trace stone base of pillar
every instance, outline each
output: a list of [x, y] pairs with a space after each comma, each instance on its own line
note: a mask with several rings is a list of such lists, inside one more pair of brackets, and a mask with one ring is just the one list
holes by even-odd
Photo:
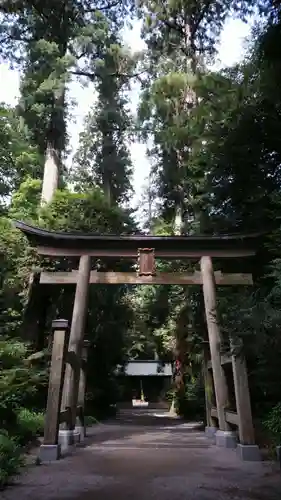
[[52, 445], [46, 445], [42, 444], [39, 449], [39, 453], [38, 457], [40, 461], [45, 463], [48, 462], [52, 462], [58, 460], [61, 456], [61, 448], [60, 444]]
[[74, 445], [80, 442], [80, 433], [75, 430], [59, 430], [59, 445], [60, 443], [62, 453], [66, 453], [72, 449]]
[[237, 446], [237, 452], [240, 459], [244, 461], [260, 461], [261, 459], [261, 454], [258, 446], [256, 445], [248, 445], [240, 444], [240, 442]]
[[233, 449], [237, 447], [237, 437], [235, 432], [229, 431], [224, 431], [218, 430], [215, 435], [216, 441], [216, 446], [221, 447]]
[[208, 439], [210, 439], [215, 440], [215, 436], [218, 429], [216, 427], [210, 426], [206, 426], [205, 429], [205, 434]]
[[80, 437], [79, 442], [82, 443], [85, 441], [86, 433], [85, 427], [76, 425], [75, 428], [75, 433], [79, 434]]

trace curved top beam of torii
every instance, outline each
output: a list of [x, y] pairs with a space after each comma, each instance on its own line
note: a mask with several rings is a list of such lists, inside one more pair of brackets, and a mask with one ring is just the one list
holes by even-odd
[[15, 225], [28, 239], [30, 243], [40, 255], [57, 256], [75, 256], [88, 255], [96, 257], [118, 257], [137, 258], [140, 249], [153, 249], [155, 257], [165, 259], [196, 258], [207, 255], [213, 257], [245, 257], [255, 255], [259, 249], [264, 233], [245, 234], [207, 235], [160, 236], [144, 235], [107, 235], [87, 234], [79, 232], [62, 232], [50, 231], [29, 225], [21, 221], [15, 221]]

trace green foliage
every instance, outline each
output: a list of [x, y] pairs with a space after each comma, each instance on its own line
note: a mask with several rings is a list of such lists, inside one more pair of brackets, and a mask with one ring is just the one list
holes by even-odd
[[167, 57], [177, 57], [181, 58], [182, 54], [187, 60], [187, 65], [195, 56], [200, 60], [200, 55], [196, 56], [195, 50], [198, 54], [213, 55], [215, 51], [217, 41], [226, 19], [229, 15], [235, 15], [243, 19], [258, 5], [264, 5], [264, 2], [253, 0], [239, 1], [241, 0], [213, 0], [209, 1], [203, 0], [177, 0], [160, 2], [160, 1], [143, 0], [139, 3], [144, 10], [140, 10], [140, 15], [146, 14], [143, 32], [146, 39], [150, 46], [154, 51], [155, 58], [160, 57], [164, 52]]
[[13, 439], [8, 436], [4, 430], [0, 430], [0, 489], [2, 489], [8, 482], [11, 477], [19, 473], [20, 469], [23, 465], [23, 461], [20, 454], [20, 449]]
[[0, 376], [0, 488], [5, 486], [11, 477], [18, 473], [23, 464], [23, 460], [21, 456], [21, 446], [33, 439], [42, 431], [43, 425], [43, 415], [34, 413], [24, 408], [24, 405], [31, 405], [35, 404], [37, 391], [45, 386], [47, 382], [46, 373], [30, 365], [27, 360], [29, 349], [21, 340], [7, 337], [1, 337], [0, 346], [0, 361], [1, 365]]
[[127, 143], [131, 129], [131, 118], [128, 108], [128, 98], [125, 91], [129, 88], [129, 75], [133, 72], [134, 60], [128, 50], [122, 44], [115, 23], [109, 22], [104, 29], [104, 38], [97, 45], [97, 52], [99, 56], [99, 64], [97, 64], [96, 56], [90, 58], [90, 66], [95, 73], [96, 79], [97, 102], [86, 118], [84, 131], [80, 136], [80, 144], [74, 160], [71, 173], [71, 179], [75, 184], [77, 191], [84, 191], [90, 189], [93, 184], [102, 188], [109, 204], [121, 203], [128, 200], [131, 193], [131, 183], [132, 167]]
[[43, 436], [44, 426], [44, 414], [41, 412], [35, 412], [26, 408], [20, 408], [17, 413], [17, 425], [16, 438], [19, 443], [22, 444], [26, 443], [39, 436]]
[[103, 64], [103, 57], [100, 53], [100, 47], [104, 45], [107, 35], [109, 25], [114, 24], [117, 31], [124, 25], [124, 15], [133, 8], [132, 2], [126, 1], [109, 4], [105, 1], [101, 0], [97, 5], [88, 0], [71, 0], [61, 6], [54, 0], [41, 2], [39, 6], [37, 1], [27, 2], [23, 0], [10, 6], [5, 3], [0, 7], [0, 12], [2, 16], [2, 24], [0, 36], [2, 58], [8, 59], [10, 63], [20, 65], [25, 72], [21, 83], [20, 113], [23, 117], [30, 131], [33, 140], [42, 155], [49, 146], [54, 152], [62, 171], [62, 162], [66, 145], [66, 121], [69, 104], [66, 94], [68, 84], [74, 75], [83, 76], [87, 79], [93, 81]]
[[14, 194], [12, 198], [11, 205], [9, 211], [9, 215], [12, 219], [19, 220], [23, 220], [27, 222], [33, 222], [37, 219], [38, 215], [38, 208], [40, 201], [42, 184], [41, 180], [37, 179], [32, 179], [31, 177], [27, 177], [20, 185], [18, 190]]
[[276, 442], [279, 446], [281, 443], [281, 403], [279, 403], [273, 407], [272, 410], [268, 413], [267, 418], [263, 421], [264, 425], [270, 432], [273, 436], [276, 441]]
[[89, 415], [86, 415], [85, 418], [85, 425], [88, 426], [86, 427], [91, 426], [98, 423], [97, 419], [93, 416]]
[[185, 393], [183, 398], [178, 397], [177, 403], [178, 409], [178, 413], [187, 419], [203, 420], [205, 412], [205, 401], [204, 386], [202, 381], [202, 377], [198, 376], [193, 376], [186, 381], [185, 386]]
[[185, 390], [183, 393], [179, 392], [176, 395], [176, 405], [177, 413], [183, 417], [187, 420], [204, 421], [206, 417], [205, 400], [205, 394], [204, 385], [200, 376], [195, 371], [195, 376], [190, 380], [185, 381]]
[[127, 214], [118, 207], [109, 207], [107, 201], [99, 187], [92, 190], [85, 193], [72, 193], [66, 190], [58, 190], [55, 195], [51, 203], [47, 206], [41, 208], [39, 212], [41, 226], [51, 229], [56, 230], [91, 232], [98, 234], [107, 233], [121, 234], [129, 231], [130, 220]]
[[0, 343], [0, 358], [1, 362], [0, 383], [0, 427], [4, 428], [10, 432], [16, 432], [19, 424], [18, 419], [18, 412], [27, 404], [32, 404], [39, 389], [44, 387], [47, 382], [46, 372], [38, 370], [38, 368], [30, 365], [27, 360], [29, 351], [28, 345], [25, 344], [20, 340], [4, 337]]
[[[36, 257], [27, 244], [25, 239], [20, 232], [15, 229], [10, 219], [6, 217], [0, 217], [0, 260], [1, 264], [0, 269], [0, 331], [2, 335], [17, 332], [20, 324], [22, 309], [26, 300], [27, 292], [27, 287], [31, 269], [36, 262]], [[17, 210], [17, 216], [21, 214]]]
[[0, 106], [0, 216], [2, 210], [6, 211], [9, 204], [9, 197], [19, 186], [23, 179], [28, 175], [34, 178], [42, 173], [42, 158], [39, 156], [37, 148], [31, 144], [29, 134], [21, 119], [18, 116], [17, 111], [2, 104]]

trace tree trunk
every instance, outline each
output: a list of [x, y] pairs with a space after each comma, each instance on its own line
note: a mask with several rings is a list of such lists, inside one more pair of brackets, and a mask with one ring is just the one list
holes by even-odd
[[175, 417], [177, 415], [176, 408], [176, 395], [174, 391], [172, 402], [169, 410], [169, 412], [170, 416]]
[[50, 120], [49, 127], [47, 131], [47, 139], [45, 155], [44, 172], [42, 189], [41, 204], [52, 202], [51, 201], [56, 190], [59, 186], [62, 173], [61, 168], [61, 162], [62, 154], [65, 144], [65, 131], [66, 127], [65, 122], [65, 86], [61, 83], [61, 88], [60, 95], [56, 96], [54, 99], [53, 111]]
[[45, 156], [44, 169], [43, 183], [42, 187], [41, 204], [50, 203], [57, 188], [59, 183], [60, 163], [58, 153], [51, 142], [48, 142], [47, 144]]

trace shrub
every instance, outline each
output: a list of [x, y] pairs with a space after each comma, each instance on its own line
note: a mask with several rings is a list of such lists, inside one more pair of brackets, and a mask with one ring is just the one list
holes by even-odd
[[98, 421], [95, 417], [90, 415], [86, 415], [85, 418], [85, 425], [87, 426], [91, 426], [98, 423]]
[[35, 412], [25, 408], [21, 408], [17, 414], [17, 440], [21, 445], [43, 434], [44, 426], [44, 414], [42, 413]]
[[[205, 397], [204, 388], [202, 385], [200, 377], [194, 378], [185, 381], [185, 391], [176, 391], [175, 396], [175, 407], [177, 414], [184, 418], [188, 420], [194, 419], [195, 420], [201, 420], [204, 418], [205, 410]], [[172, 391], [170, 391], [167, 396], [168, 401], [171, 403], [172, 397]]]
[[3, 488], [8, 482], [8, 480], [19, 472], [20, 468], [23, 464], [23, 460], [20, 454], [20, 448], [14, 440], [10, 438], [5, 430], [0, 430], [0, 488]]
[[17, 339], [6, 337], [2, 337], [0, 341], [0, 361], [1, 365], [0, 378], [0, 428], [6, 429], [11, 434], [17, 434], [18, 418], [23, 407], [32, 407], [37, 397], [38, 391], [46, 384], [46, 372], [37, 370], [39, 369], [29, 365], [26, 360], [29, 353], [28, 349], [28, 345]]
[[269, 430], [277, 444], [280, 445], [281, 443], [281, 402], [280, 402], [272, 408], [272, 409], [268, 414], [267, 418], [263, 421], [264, 426]]

